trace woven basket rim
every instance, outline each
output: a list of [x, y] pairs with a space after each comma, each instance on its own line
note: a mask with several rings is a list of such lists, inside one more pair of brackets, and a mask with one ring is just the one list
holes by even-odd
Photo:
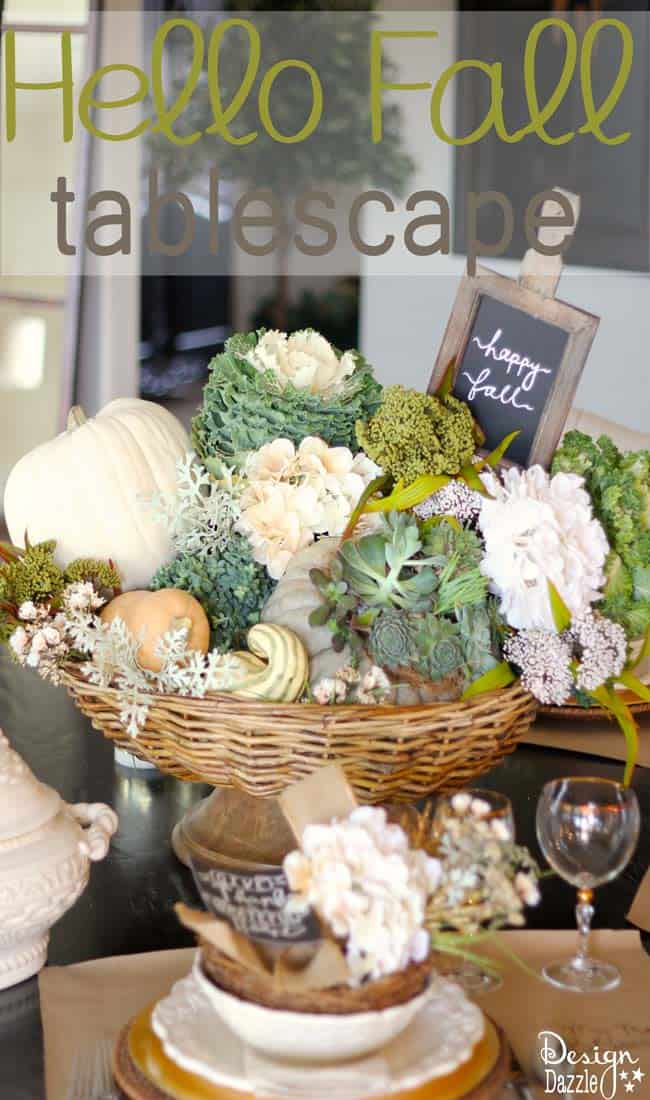
[[[518, 695], [526, 696], [530, 694], [517, 678], [512, 684], [481, 693], [465, 700], [434, 701], [410, 705], [382, 704], [365, 705], [356, 703], [326, 704], [249, 700], [230, 693], [209, 692], [203, 697], [151, 692], [151, 700], [161, 705], [167, 703], [192, 705], [213, 702], [219, 705], [237, 705], [240, 710], [255, 715], [262, 715], [271, 707], [281, 710], [286, 709], [322, 716], [335, 714], [342, 718], [363, 715], [367, 717], [385, 718], [394, 714], [424, 715], [452, 708], [467, 712], [490, 701]], [[76, 663], [69, 662], [64, 665], [62, 672], [64, 680], [69, 680], [87, 690], [88, 694], [105, 695], [115, 699], [119, 692], [116, 687], [100, 687], [86, 680]]]

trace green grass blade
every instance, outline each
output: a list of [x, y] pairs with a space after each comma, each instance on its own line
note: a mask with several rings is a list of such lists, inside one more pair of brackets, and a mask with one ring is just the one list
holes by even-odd
[[471, 683], [462, 694], [461, 699], [465, 701], [484, 693], [508, 686], [517, 679], [513, 669], [507, 661], [502, 661], [497, 665]]
[[562, 633], [569, 628], [571, 621], [571, 613], [555, 585], [550, 579], [547, 582], [553, 618], [557, 632]]
[[350, 518], [341, 538], [342, 542], [349, 538], [352, 534], [361, 516], [366, 509], [367, 502], [378, 492], [379, 492], [387, 485], [390, 480], [390, 475], [384, 474], [370, 482], [362, 494], [350, 517]]
[[627, 754], [623, 782], [624, 786], [629, 786], [634, 772], [638, 755], [638, 727], [627, 705], [616, 695], [616, 691], [604, 684], [590, 693], [595, 700], [615, 717], [625, 737], [627, 748]]
[[650, 688], [630, 671], [624, 671], [618, 678], [627, 688], [635, 694], [643, 701], [650, 702]]
[[388, 496], [376, 501], [370, 501], [363, 510], [367, 513], [372, 513], [390, 511], [402, 511], [412, 508], [425, 500], [433, 493], [444, 487], [451, 479], [445, 475], [422, 475], [405, 487], [398, 487]]

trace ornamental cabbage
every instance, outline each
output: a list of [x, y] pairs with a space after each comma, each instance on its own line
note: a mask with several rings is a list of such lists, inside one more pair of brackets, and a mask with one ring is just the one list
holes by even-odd
[[650, 627], [650, 450], [622, 453], [607, 435], [596, 439], [576, 430], [567, 433], [553, 460], [552, 473], [563, 471], [580, 474], [591, 497], [594, 513], [604, 527], [611, 548], [606, 564], [607, 580], [601, 610], [605, 616], [621, 624], [631, 639], [643, 636]]
[[229, 466], [241, 465], [244, 455], [280, 437], [289, 438], [297, 447], [306, 436], [318, 436], [331, 446], [345, 446], [356, 452], [355, 422], [370, 418], [379, 406], [382, 390], [366, 360], [357, 352], [345, 353], [354, 358], [356, 365], [351, 374], [342, 380], [334, 392], [315, 393], [281, 380], [273, 370], [262, 371], [249, 360], [263, 333], [237, 334], [227, 341], [224, 352], [213, 359], [201, 409], [194, 420], [192, 429], [194, 449], [210, 472], [218, 472], [223, 461]]

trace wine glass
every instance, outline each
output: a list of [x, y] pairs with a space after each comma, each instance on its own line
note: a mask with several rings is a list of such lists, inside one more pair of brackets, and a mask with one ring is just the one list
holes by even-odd
[[[446, 823], [450, 818], [466, 812], [464, 807], [468, 798], [483, 804], [481, 816], [482, 821], [499, 821], [503, 823], [503, 838], [514, 842], [515, 834], [515, 823], [511, 802], [505, 795], [498, 792], [480, 788], [468, 788], [449, 796], [444, 796], [437, 801], [432, 824], [432, 833], [434, 838], [440, 837], [444, 831]], [[502, 985], [502, 977], [486, 971], [470, 960], [463, 960], [462, 964], [455, 969], [452, 976], [468, 993], [474, 994], [494, 991]], [[461, 809], [457, 809], [459, 796]]]
[[593, 899], [594, 888], [614, 879], [626, 866], [637, 843], [640, 827], [640, 815], [637, 797], [631, 789], [611, 780], [596, 778], [565, 778], [552, 781], [544, 786], [537, 808], [537, 835], [542, 851], [552, 868], [565, 880], [577, 888], [576, 919], [579, 933], [578, 950], [573, 959], [551, 963], [543, 968], [546, 981], [563, 989], [579, 992], [607, 991], [618, 986], [621, 979], [618, 968], [589, 955], [589, 933], [594, 912]]

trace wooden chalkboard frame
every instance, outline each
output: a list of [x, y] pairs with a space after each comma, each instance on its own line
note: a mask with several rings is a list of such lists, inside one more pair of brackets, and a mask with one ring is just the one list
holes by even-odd
[[566, 332], [568, 336], [564, 353], [551, 394], [540, 419], [528, 459], [529, 465], [539, 464], [548, 467], [561, 436], [585, 363], [599, 324], [598, 317], [551, 296], [546, 296], [478, 264], [475, 276], [466, 275], [462, 278], [432, 373], [427, 392], [434, 393], [438, 388], [451, 361], [456, 360], [456, 372], [460, 367], [481, 298], [487, 297], [527, 313], [533, 318], [553, 324]]

